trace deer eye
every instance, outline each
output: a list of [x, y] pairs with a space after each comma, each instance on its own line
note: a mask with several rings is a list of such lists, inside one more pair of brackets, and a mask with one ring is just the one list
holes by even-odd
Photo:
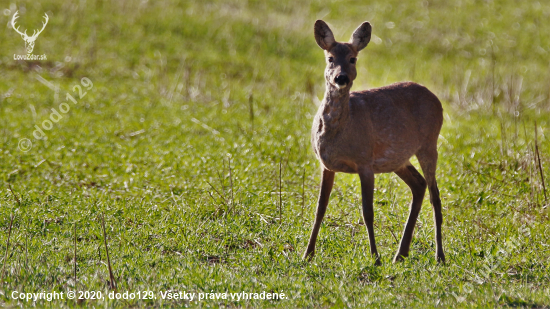
[[355, 64], [357, 60], [357, 58], [350, 58], [350, 63]]
[[328, 57], [328, 61], [331, 62], [335, 61], [334, 60], [334, 58], [332, 57]]

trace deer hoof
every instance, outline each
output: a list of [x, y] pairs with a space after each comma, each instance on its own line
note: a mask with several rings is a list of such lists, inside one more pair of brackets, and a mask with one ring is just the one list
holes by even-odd
[[310, 251], [312, 252], [306, 251], [303, 256], [302, 259], [303, 261], [310, 262], [313, 258], [314, 257], [315, 251]]
[[394, 264], [397, 263], [404, 262], [405, 260], [405, 256], [400, 254], [397, 254], [394, 258], [393, 262]]

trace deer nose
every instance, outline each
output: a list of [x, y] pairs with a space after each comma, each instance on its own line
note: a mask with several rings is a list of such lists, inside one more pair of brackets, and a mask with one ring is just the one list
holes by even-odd
[[348, 76], [344, 74], [339, 74], [334, 80], [335, 83], [341, 86], [345, 85], [349, 83], [349, 78]]

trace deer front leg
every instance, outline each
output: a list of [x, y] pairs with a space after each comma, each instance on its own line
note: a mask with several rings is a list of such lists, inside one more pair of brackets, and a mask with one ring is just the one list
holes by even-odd
[[375, 259], [375, 265], [381, 265], [380, 257], [377, 251], [375, 240], [373, 223], [374, 217], [373, 204], [374, 182], [374, 174], [371, 167], [366, 168], [359, 168], [359, 175], [361, 183], [362, 197], [362, 212], [365, 223], [368, 233], [371, 254]]
[[324, 169], [322, 175], [322, 179], [320, 192], [317, 207], [315, 219], [309, 242], [306, 251], [303, 256], [303, 259], [311, 260], [315, 253], [315, 245], [322, 221], [324, 217], [333, 185], [334, 182], [335, 172]]

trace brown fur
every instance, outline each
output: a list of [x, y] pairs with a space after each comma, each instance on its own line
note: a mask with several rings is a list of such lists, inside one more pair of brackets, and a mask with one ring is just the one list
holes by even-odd
[[[437, 141], [443, 120], [441, 103], [436, 96], [423, 86], [412, 82], [397, 83], [384, 87], [361, 91], [349, 92], [357, 75], [355, 60], [359, 52], [370, 41], [371, 27], [368, 22], [363, 23], [353, 34], [350, 43], [339, 43], [335, 41], [331, 31], [324, 21], [315, 22], [315, 35], [318, 45], [325, 50], [327, 65], [325, 72], [326, 86], [325, 96], [313, 122], [312, 133], [312, 142], [315, 153], [323, 169], [323, 178], [314, 226], [304, 258], [313, 257], [317, 235], [328, 203], [335, 172], [358, 173], [361, 180], [363, 203], [363, 216], [368, 230], [371, 252], [379, 265], [380, 261], [375, 243], [373, 224], [373, 203], [374, 174], [394, 172], [410, 187], [413, 195], [410, 213], [397, 254], [394, 261], [401, 260], [408, 255], [414, 227], [422, 202], [426, 187], [429, 188], [436, 228], [436, 256], [439, 261], [444, 262], [441, 234], [442, 217], [440, 200], [435, 175], [437, 160]], [[409, 160], [413, 155], [417, 156], [426, 179], [413, 167]]]

